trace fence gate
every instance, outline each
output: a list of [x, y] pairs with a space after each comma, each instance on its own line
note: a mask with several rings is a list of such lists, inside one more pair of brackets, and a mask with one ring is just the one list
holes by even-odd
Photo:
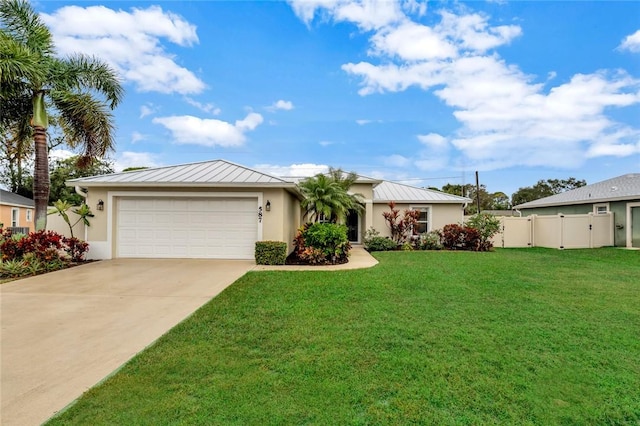
[[567, 248], [593, 248], [614, 245], [614, 228], [613, 213], [595, 215], [589, 212], [589, 214], [567, 215], [560, 214], [556, 215], [533, 215], [525, 217], [501, 217], [501, 233], [494, 237], [494, 245], [505, 247], [545, 247], [562, 249]]

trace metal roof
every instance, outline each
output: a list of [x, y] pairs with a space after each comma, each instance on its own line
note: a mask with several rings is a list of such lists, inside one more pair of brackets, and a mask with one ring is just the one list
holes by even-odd
[[442, 203], [468, 203], [472, 201], [471, 199], [438, 191], [397, 183], [384, 181], [373, 188], [373, 202], [388, 202], [392, 201], [399, 202]]
[[1, 189], [0, 190], [0, 204], [17, 206], [35, 208], [35, 204], [33, 200], [23, 196]]
[[84, 186], [181, 186], [185, 185], [206, 186], [263, 186], [294, 187], [293, 183], [284, 180], [225, 160], [214, 160], [202, 162], [154, 168], [74, 179], [67, 182], [69, 184]]
[[[382, 180], [368, 177], [361, 175], [357, 175], [357, 179], [354, 183], [369, 183], [376, 184], [382, 182]], [[310, 177], [311, 176], [282, 176], [281, 179], [298, 184], [302, 181]], [[328, 176], [328, 172], [324, 175]]]
[[566, 205], [615, 201], [633, 199], [640, 199], [640, 173], [633, 173], [624, 175], [562, 193], [514, 206], [514, 208], [520, 209]]

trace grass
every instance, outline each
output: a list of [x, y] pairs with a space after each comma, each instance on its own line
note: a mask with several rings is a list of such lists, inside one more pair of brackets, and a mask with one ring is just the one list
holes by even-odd
[[204, 424], [271, 425], [290, 424], [343, 425], [434, 424], [442, 425], [483, 424], [639, 424], [640, 415], [640, 252], [611, 249], [558, 251], [538, 248], [501, 250], [491, 253], [443, 252], [391, 252], [375, 254], [381, 263], [372, 269], [329, 272], [251, 272], [135, 358], [106, 382], [90, 391], [49, 424]]

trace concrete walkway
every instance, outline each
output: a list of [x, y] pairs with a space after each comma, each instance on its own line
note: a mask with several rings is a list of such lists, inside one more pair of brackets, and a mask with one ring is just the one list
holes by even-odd
[[22, 426], [39, 425], [92, 387], [255, 266], [254, 261], [172, 260], [119, 259], [93, 263], [61, 271], [11, 282], [0, 285], [1, 330], [0, 341], [0, 423], [4, 426], [18, 425]]
[[341, 270], [372, 267], [378, 262], [360, 246], [355, 246], [352, 251], [349, 263], [335, 266], [258, 266], [252, 261], [234, 261], [171, 259], [154, 260], [138, 259], [121, 259], [97, 262], [65, 270], [11, 282], [0, 285], [0, 424], [4, 426], [20, 426], [39, 425], [103, 379], [250, 270]]

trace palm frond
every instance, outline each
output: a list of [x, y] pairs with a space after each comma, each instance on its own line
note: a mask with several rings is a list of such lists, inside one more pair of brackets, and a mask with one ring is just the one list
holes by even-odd
[[54, 47], [50, 30], [42, 21], [40, 17], [29, 2], [25, 0], [2, 0], [0, 3], [0, 30], [36, 54], [43, 56], [47, 56], [53, 53]]
[[80, 93], [52, 91], [50, 95], [54, 105], [59, 113], [59, 122], [65, 134], [67, 144], [72, 148], [81, 148], [80, 162], [85, 164], [94, 158], [101, 158], [109, 151], [113, 150], [115, 142], [113, 136], [115, 132], [112, 114], [104, 103], [87, 93]]
[[18, 85], [25, 82], [40, 82], [44, 80], [45, 76], [40, 63], [41, 61], [40, 56], [34, 54], [25, 46], [21, 44], [4, 33], [0, 33], [0, 96], [6, 96], [7, 91], [14, 88], [14, 85]]
[[97, 58], [85, 55], [77, 54], [66, 59], [57, 61], [52, 67], [53, 78], [51, 80], [56, 82], [58, 88], [66, 90], [84, 90], [88, 89], [93, 90], [105, 97], [111, 109], [115, 108], [122, 99], [124, 92], [119, 78], [115, 70], [105, 63]]
[[0, 128], [5, 128], [9, 127], [14, 128], [18, 126], [28, 126], [30, 118], [32, 114], [32, 106], [31, 97], [28, 92], [18, 92], [17, 89], [14, 93], [9, 93], [5, 96], [0, 95], [0, 102], [2, 106], [0, 109]]

